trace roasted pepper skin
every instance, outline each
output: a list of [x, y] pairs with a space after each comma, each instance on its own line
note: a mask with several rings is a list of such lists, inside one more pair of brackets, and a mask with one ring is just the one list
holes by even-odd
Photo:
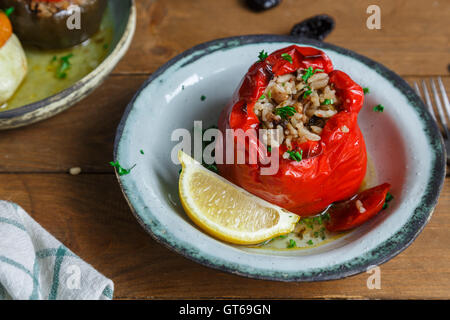
[[[391, 186], [387, 183], [368, 189], [358, 194], [353, 198], [349, 200], [334, 204], [327, 211], [329, 218], [324, 225], [328, 231], [337, 232], [351, 230], [361, 225], [379, 213], [383, 208], [387, 194]], [[365, 211], [361, 213], [356, 204], [359, 199]]]
[[[234, 95], [230, 104], [222, 111], [219, 121], [219, 128], [225, 136], [226, 129], [259, 129], [259, 121], [253, 110], [254, 104], [264, 92], [272, 77], [294, 72], [300, 67], [307, 68], [311, 66], [315, 69], [320, 69], [329, 74], [330, 82], [334, 84], [337, 96], [342, 100], [341, 111], [328, 120], [321, 135], [321, 140], [317, 142], [308, 142], [301, 145], [294, 145], [294, 149], [303, 150], [303, 161], [283, 160], [282, 155], [286, 150], [284, 146], [280, 147], [279, 171], [274, 175], [260, 175], [261, 164], [218, 164], [219, 171], [222, 176], [257, 196], [302, 216], [314, 215], [326, 209], [331, 203], [349, 198], [358, 192], [366, 173], [367, 161], [366, 146], [357, 122], [357, 117], [363, 103], [364, 96], [363, 89], [342, 71], [334, 71], [331, 61], [324, 52], [310, 47], [300, 47], [294, 45], [271, 53], [264, 61], [260, 61], [251, 66]], [[257, 154], [265, 154], [265, 148], [254, 135], [244, 147], [247, 155], [250, 145], [257, 146]], [[285, 59], [285, 52], [292, 57], [292, 62]]]

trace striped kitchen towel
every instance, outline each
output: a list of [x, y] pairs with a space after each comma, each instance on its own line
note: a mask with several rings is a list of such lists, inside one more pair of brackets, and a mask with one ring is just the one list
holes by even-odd
[[112, 281], [106, 278], [91, 266], [79, 258], [45, 230], [35, 221], [18, 205], [5, 201], [0, 201], [0, 299], [46, 299], [53, 300], [57, 299], [70, 300], [81, 299], [98, 300], [107, 300], [112, 299], [114, 286]]

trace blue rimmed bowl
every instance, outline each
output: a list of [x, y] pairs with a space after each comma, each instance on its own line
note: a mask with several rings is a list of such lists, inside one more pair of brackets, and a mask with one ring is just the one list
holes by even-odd
[[[129, 175], [117, 176], [121, 187], [134, 214], [140, 223], [155, 239], [184, 256], [202, 264], [228, 272], [253, 278], [283, 281], [316, 281], [342, 278], [366, 271], [369, 267], [383, 263], [394, 257], [411, 244], [429, 220], [437, 201], [445, 176], [445, 152], [437, 127], [420, 99], [403, 79], [382, 65], [351, 51], [329, 44], [311, 40], [301, 40], [286, 36], [264, 35], [250, 35], [217, 40], [199, 45], [179, 55], [164, 65], [149, 78], [137, 93], [127, 108], [117, 131], [115, 143], [114, 158], [124, 167], [135, 166]], [[332, 242], [306, 250], [276, 250], [249, 248], [231, 245], [217, 240], [199, 230], [186, 216], [178, 198], [178, 166], [171, 161], [171, 152], [178, 141], [171, 141], [171, 133], [178, 128], [192, 129], [195, 120], [202, 120], [205, 127], [216, 123], [221, 110], [229, 100], [249, 66], [256, 61], [258, 52], [262, 50], [270, 52], [292, 44], [316, 47], [326, 52], [332, 60], [335, 67], [349, 74], [356, 82], [371, 89], [359, 117], [359, 123], [365, 138], [368, 152], [375, 169], [377, 182], [390, 182], [395, 199], [386, 210], [364, 225]], [[377, 113], [372, 111], [373, 105], [384, 104], [385, 112]]]

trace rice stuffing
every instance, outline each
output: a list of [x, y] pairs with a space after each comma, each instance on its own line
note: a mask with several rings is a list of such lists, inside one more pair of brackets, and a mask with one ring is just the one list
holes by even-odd
[[285, 144], [288, 149], [291, 150], [293, 141], [299, 144], [309, 141], [317, 141], [321, 140], [321, 134], [327, 120], [339, 112], [339, 108], [340, 102], [334, 89], [334, 85], [329, 83], [329, 76], [321, 70], [310, 67], [306, 69], [299, 69], [293, 73], [275, 77], [270, 81], [264, 93], [255, 104], [254, 108], [254, 112], [260, 121], [262, 129], [276, 129], [274, 130], [267, 130], [263, 138], [264, 142], [267, 146], [276, 147]]

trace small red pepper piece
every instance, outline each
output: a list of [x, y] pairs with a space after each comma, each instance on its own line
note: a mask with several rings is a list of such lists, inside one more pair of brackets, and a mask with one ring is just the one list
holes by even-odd
[[361, 225], [379, 213], [382, 209], [385, 202], [386, 196], [391, 186], [390, 184], [386, 183], [366, 190], [358, 194], [352, 199], [334, 204], [328, 209], [329, 219], [325, 224], [326, 229], [333, 232], [350, 230]]

